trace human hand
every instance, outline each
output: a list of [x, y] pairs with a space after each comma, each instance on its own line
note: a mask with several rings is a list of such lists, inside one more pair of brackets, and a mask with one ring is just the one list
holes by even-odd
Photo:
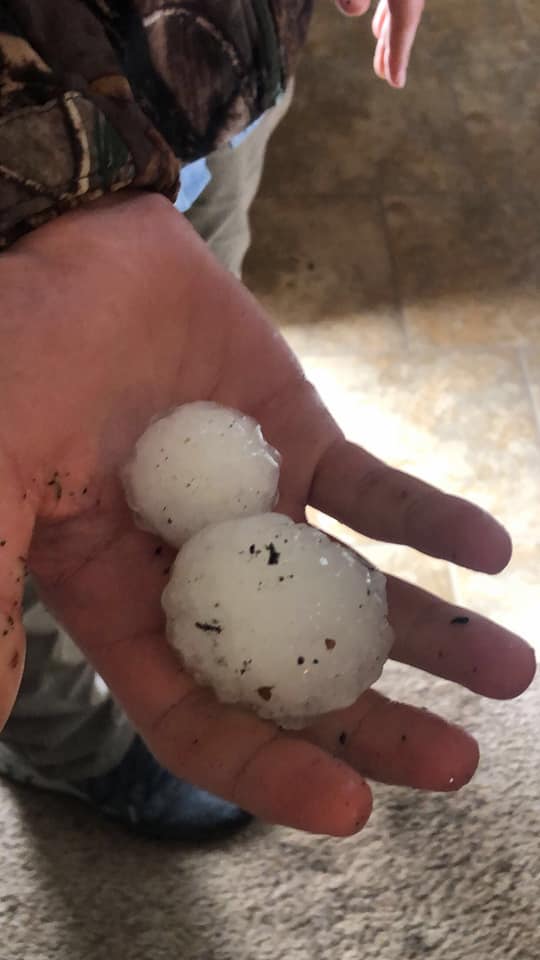
[[[374, 58], [374, 69], [376, 74], [394, 88], [403, 88], [406, 82], [407, 70], [412, 49], [424, 8], [424, 0], [379, 0], [373, 19], [372, 26], [377, 43]], [[335, 0], [339, 9], [348, 16], [361, 16], [370, 8], [370, 0]]]
[[[9, 713], [22, 671], [24, 640], [19, 607], [25, 556], [47, 605], [56, 613], [119, 700], [157, 758], [175, 774], [239, 804], [261, 818], [318, 833], [346, 835], [360, 829], [369, 815], [372, 797], [363, 777], [430, 790], [454, 790], [468, 781], [477, 765], [477, 745], [465, 732], [430, 713], [390, 701], [368, 690], [353, 707], [322, 719], [303, 733], [285, 733], [241, 709], [223, 706], [185, 674], [165, 639], [160, 599], [172, 553], [134, 525], [117, 476], [148, 420], [178, 404], [206, 398], [251, 413], [283, 456], [279, 510], [301, 520], [307, 503], [372, 537], [402, 543], [475, 569], [496, 573], [509, 560], [508, 535], [484, 512], [387, 466], [345, 440], [283, 341], [246, 290], [219, 266], [182, 217], [163, 198], [142, 195], [115, 199], [65, 216], [28, 236], [0, 258], [0, 342], [3, 361], [0, 385], [4, 415], [0, 435], [0, 612], [5, 624], [0, 651], [0, 727]], [[450, 621], [463, 612], [403, 581], [389, 578], [388, 593], [396, 659], [464, 685], [479, 694], [504, 698], [520, 694], [534, 673], [533, 652], [518, 638], [474, 613], [458, 630]]]

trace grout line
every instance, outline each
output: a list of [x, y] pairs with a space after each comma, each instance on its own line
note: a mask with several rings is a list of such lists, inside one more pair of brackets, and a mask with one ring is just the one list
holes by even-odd
[[[372, 202], [374, 198], [374, 191], [380, 188], [376, 178], [370, 178], [362, 188], [356, 189], [347, 184], [341, 189], [307, 190], [300, 189], [294, 182], [290, 188], [283, 189], [276, 185], [271, 176], [272, 162], [271, 157], [267, 164], [269, 172], [268, 189], [264, 183], [256, 197], [268, 200], [280, 200], [292, 198], [322, 200], [345, 200], [349, 199]], [[401, 186], [399, 190], [386, 189], [384, 195], [388, 200], [413, 199], [418, 197], [433, 199], [462, 199], [491, 198], [495, 193], [498, 197], [502, 192], [499, 188], [476, 183], [471, 187], [462, 188], [448, 187], [437, 189], [428, 185], [407, 189]], [[504, 200], [518, 201], [523, 198], [523, 188], [504, 185]]]
[[[530, 37], [528, 28], [520, 0], [513, 0], [512, 5], [524, 33], [526, 43], [528, 50], [532, 53], [530, 41]], [[532, 56], [533, 63], [536, 59], [533, 54]]]
[[520, 23], [522, 29], [527, 33], [527, 30], [523, 13], [521, 6], [520, 0], [513, 0], [512, 7], [514, 10]]
[[[468, 175], [473, 186], [460, 191], [456, 191], [458, 198], [466, 197], [471, 193], [475, 195], [482, 192], [477, 190], [475, 185], [478, 181], [478, 170], [475, 162], [478, 158], [478, 151], [466, 119], [465, 113], [456, 88], [453, 77], [454, 72], [450, 70], [450, 77], [447, 83], [451, 102], [455, 113], [454, 122], [456, 126], [456, 136], [459, 129], [462, 137], [461, 145], [465, 144], [465, 150], [460, 149], [459, 154], [465, 171]], [[464, 63], [463, 75], [467, 75], [468, 57]], [[442, 70], [437, 70], [439, 75], [444, 74], [445, 69], [443, 64]], [[489, 193], [489, 187], [484, 189]], [[453, 191], [446, 191], [452, 195]]]
[[540, 443], [540, 410], [532, 389], [529, 369], [527, 357], [525, 351], [524, 346], [521, 345], [516, 348], [518, 359], [525, 385], [526, 391], [532, 411], [537, 433], [538, 440]]
[[393, 248], [391, 233], [388, 222], [383, 197], [379, 189], [377, 196], [377, 204], [379, 211], [386, 248], [390, 271], [392, 286], [392, 294], [394, 302], [394, 306], [400, 325], [404, 349], [407, 353], [410, 348], [410, 340], [408, 327], [406, 321], [398, 276], [397, 263]]

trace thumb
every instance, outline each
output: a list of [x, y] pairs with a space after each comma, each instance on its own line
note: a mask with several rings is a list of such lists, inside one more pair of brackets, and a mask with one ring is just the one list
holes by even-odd
[[5, 724], [13, 707], [22, 676], [26, 643], [22, 620], [22, 598], [27, 567], [27, 559], [34, 522], [34, 514], [27, 491], [23, 490], [6, 464], [4, 458], [0, 456], [0, 669], [0, 731]]

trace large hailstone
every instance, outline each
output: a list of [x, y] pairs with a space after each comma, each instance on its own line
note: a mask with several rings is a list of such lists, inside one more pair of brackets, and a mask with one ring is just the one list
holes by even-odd
[[222, 702], [243, 704], [284, 727], [300, 728], [319, 715], [350, 705], [378, 679], [393, 642], [386, 615], [385, 576], [365, 564], [357, 555], [306, 524], [296, 524], [287, 517], [269, 513], [206, 527], [183, 546], [174, 564], [170, 581], [163, 594], [163, 604], [167, 617], [169, 638], [185, 666], [199, 683], [211, 686]]
[[171, 414], [153, 422], [137, 442], [133, 456], [122, 473], [129, 504], [138, 516], [141, 525], [174, 546], [179, 547], [192, 535], [207, 525], [236, 516], [248, 516], [269, 510], [276, 504], [279, 476], [279, 453], [265, 441], [260, 427], [251, 417], [211, 402], [196, 402], [176, 408]]

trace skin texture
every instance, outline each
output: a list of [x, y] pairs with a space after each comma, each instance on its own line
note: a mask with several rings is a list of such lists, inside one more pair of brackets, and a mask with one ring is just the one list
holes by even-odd
[[[384, 80], [391, 86], [399, 89], [405, 86], [408, 66], [414, 42], [424, 9], [424, 0], [379, 0], [372, 22], [373, 33], [377, 41], [374, 59], [374, 70], [377, 76]], [[337, 7], [347, 16], [360, 16], [365, 14], [371, 6], [370, 0], [335, 0]]]
[[[285, 344], [249, 293], [218, 265], [182, 216], [160, 196], [126, 195], [62, 217], [27, 237], [0, 258], [0, 342], [3, 361], [0, 378], [4, 415], [0, 432], [0, 727], [10, 712], [23, 668], [24, 636], [19, 616], [25, 557], [44, 597], [106, 681], [160, 761], [178, 775], [233, 800], [262, 818], [319, 833], [349, 835], [362, 827], [371, 812], [371, 793], [363, 777], [432, 790], [456, 790], [471, 778], [479, 758], [476, 743], [470, 736], [431, 713], [388, 701], [371, 690], [353, 707], [318, 723], [304, 735], [290, 735], [238, 709], [225, 708], [184, 674], [165, 640], [160, 598], [172, 554], [155, 539], [135, 528], [117, 476], [135, 441], [153, 416], [184, 402], [207, 398], [254, 415], [283, 457], [280, 510], [302, 520], [307, 502], [372, 537], [408, 544], [429, 554], [493, 574], [505, 566], [512, 551], [507, 533], [483, 511], [389, 468], [358, 447], [347, 443]], [[532, 650], [512, 634], [472, 613], [466, 625], [450, 622], [463, 612], [399, 580], [389, 581], [390, 618], [396, 633], [394, 657], [491, 697], [514, 697], [527, 687], [535, 670]]]

